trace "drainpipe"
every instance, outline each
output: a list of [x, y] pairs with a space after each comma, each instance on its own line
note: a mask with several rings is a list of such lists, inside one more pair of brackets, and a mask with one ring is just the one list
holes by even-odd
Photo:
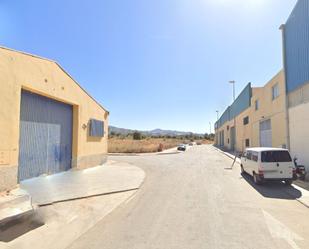
[[285, 26], [286, 25], [282, 24], [279, 29], [282, 31], [282, 46], [283, 64], [284, 77], [285, 89], [285, 103], [286, 129], [286, 145], [288, 150], [290, 150], [290, 135], [289, 124], [290, 126], [289, 117], [289, 105], [287, 87], [287, 80], [286, 61], [286, 52], [285, 33]]

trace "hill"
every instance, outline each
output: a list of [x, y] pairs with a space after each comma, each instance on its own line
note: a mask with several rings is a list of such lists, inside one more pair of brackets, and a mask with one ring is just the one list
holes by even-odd
[[113, 133], [116, 134], [126, 135], [131, 134], [137, 131], [147, 136], [178, 136], [193, 135], [202, 136], [205, 134], [201, 134], [190, 132], [188, 132], [173, 130], [156, 129], [148, 131], [133, 130], [131, 129], [120, 128], [113, 126], [109, 126], [109, 134]]

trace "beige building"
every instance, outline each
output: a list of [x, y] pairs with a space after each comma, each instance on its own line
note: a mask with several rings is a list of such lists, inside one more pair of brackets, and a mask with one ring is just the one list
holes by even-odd
[[[226, 110], [230, 110], [229, 118], [224, 118], [223, 122], [218, 121], [216, 127], [216, 137], [217, 145], [225, 148], [229, 150], [234, 150], [241, 152], [247, 147], [287, 147], [286, 106], [286, 100], [284, 75], [283, 71], [281, 71], [263, 87], [247, 87], [241, 94], [248, 92], [245, 96], [249, 96], [246, 98], [237, 98], [233, 104]], [[237, 115], [233, 115], [233, 105], [236, 110], [241, 110]], [[220, 137], [222, 138], [223, 133], [224, 139], [220, 142]], [[241, 105], [242, 109], [236, 108]]]
[[55, 62], [44, 58], [0, 47], [0, 142], [0, 191], [14, 187], [19, 181], [45, 174], [51, 174], [75, 168], [84, 168], [102, 164], [107, 157], [108, 112], [97, 102], [67, 73]]

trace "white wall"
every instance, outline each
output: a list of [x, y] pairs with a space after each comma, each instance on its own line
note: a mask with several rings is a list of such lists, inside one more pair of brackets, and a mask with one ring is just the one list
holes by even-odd
[[290, 142], [290, 149], [292, 157], [297, 156], [299, 164], [305, 165], [307, 170], [309, 170], [309, 102], [289, 108], [289, 120]]

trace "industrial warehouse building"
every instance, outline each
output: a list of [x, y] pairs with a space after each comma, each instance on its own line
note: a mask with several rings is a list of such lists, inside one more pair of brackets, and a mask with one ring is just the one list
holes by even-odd
[[53, 174], [73, 168], [84, 168], [99, 165], [105, 162], [107, 155], [108, 112], [78, 85], [71, 76], [67, 73], [55, 62], [50, 60], [5, 48], [0, 48], [0, 142], [0, 191], [12, 188], [20, 181], [46, 174]]
[[296, 5], [286, 23], [281, 26], [283, 41], [283, 65], [284, 69], [267, 84], [262, 88], [252, 88], [249, 84], [236, 100], [223, 114], [216, 124], [216, 144], [227, 149], [242, 151], [247, 147], [261, 146], [284, 147], [289, 149], [293, 157], [299, 158], [298, 163], [306, 166], [309, 171], [309, 155], [308, 151], [309, 145], [309, 43], [309, 0], [298, 0]]
[[309, 0], [298, 0], [296, 5], [285, 25], [281, 27], [283, 35], [283, 49], [284, 67], [286, 75], [286, 83], [288, 103], [288, 117], [287, 121], [289, 128], [288, 132], [289, 142], [289, 146], [291, 153], [299, 159], [298, 163], [305, 165], [309, 171], [309, 155], [308, 151], [309, 145], [309, 66]]
[[285, 113], [286, 105], [284, 73], [285, 72], [281, 71], [263, 87], [252, 87], [250, 82], [233, 103], [232, 105], [227, 108], [221, 117], [217, 122], [215, 126], [216, 134], [216, 144], [229, 150], [234, 150], [240, 152], [244, 151], [248, 147], [281, 147], [286, 148], [287, 141], [286, 112]]

